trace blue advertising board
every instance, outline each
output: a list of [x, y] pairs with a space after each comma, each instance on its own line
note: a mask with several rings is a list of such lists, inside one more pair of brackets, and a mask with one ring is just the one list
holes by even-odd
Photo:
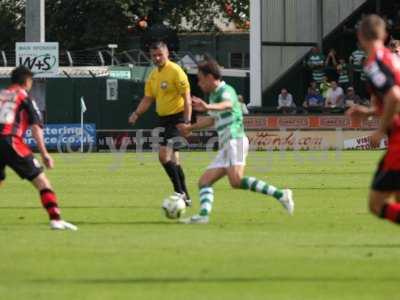
[[[81, 145], [82, 135], [81, 124], [47, 124], [43, 129], [44, 133], [44, 137], [45, 143], [47, 148], [52, 150], [59, 149], [57, 150], [68, 148], [76, 148]], [[84, 124], [83, 131], [83, 145], [86, 147], [95, 147], [97, 142], [96, 137], [96, 124]], [[33, 138], [31, 130], [32, 129], [28, 129], [24, 138], [25, 141], [30, 147], [34, 148], [36, 147], [36, 143]]]

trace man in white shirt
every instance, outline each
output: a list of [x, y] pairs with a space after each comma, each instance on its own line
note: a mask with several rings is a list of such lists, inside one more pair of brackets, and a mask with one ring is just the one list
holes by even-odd
[[325, 106], [328, 110], [335, 111], [339, 111], [343, 110], [344, 106], [344, 92], [342, 88], [338, 86], [337, 82], [332, 80], [331, 84], [331, 88], [328, 90], [326, 99]]
[[286, 113], [291, 113], [296, 111], [296, 106], [294, 102], [293, 97], [288, 91], [287, 89], [283, 88], [278, 98], [278, 105], [277, 109], [279, 112]]

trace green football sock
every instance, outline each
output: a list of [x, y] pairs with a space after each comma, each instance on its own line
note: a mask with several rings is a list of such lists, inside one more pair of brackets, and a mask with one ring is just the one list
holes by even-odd
[[244, 177], [242, 180], [241, 184], [241, 188], [244, 190], [250, 190], [254, 192], [261, 193], [267, 195], [273, 196], [275, 199], [279, 200], [281, 199], [283, 195], [283, 191], [261, 180], [259, 180], [253, 177]]
[[207, 216], [211, 213], [212, 207], [212, 205], [214, 201], [214, 191], [212, 187], [202, 187], [199, 192], [200, 196], [200, 213], [198, 213], [202, 216]]

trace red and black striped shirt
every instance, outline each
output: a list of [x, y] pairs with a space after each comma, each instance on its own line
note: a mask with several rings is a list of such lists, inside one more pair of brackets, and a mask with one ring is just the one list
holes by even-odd
[[15, 85], [4, 90], [0, 91], [0, 136], [13, 136], [22, 139], [26, 131], [30, 126], [35, 125], [43, 126], [41, 114], [35, 102], [29, 98], [27, 92], [23, 89]]
[[[385, 95], [395, 86], [400, 86], [400, 61], [399, 57], [395, 55], [387, 48], [378, 48], [371, 54], [365, 64], [364, 69], [368, 79], [368, 85], [369, 91], [377, 97], [378, 113], [382, 115], [385, 107], [384, 99]], [[400, 114], [396, 114], [394, 118], [390, 129], [388, 133], [388, 152], [385, 158], [383, 168], [389, 170], [395, 169], [396, 170], [400, 170]]]

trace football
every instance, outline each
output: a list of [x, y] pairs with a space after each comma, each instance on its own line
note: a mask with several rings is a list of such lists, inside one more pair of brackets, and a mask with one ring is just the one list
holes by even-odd
[[166, 217], [170, 219], [179, 219], [185, 212], [186, 206], [185, 202], [181, 196], [179, 195], [173, 195], [163, 200], [162, 209], [164, 212]]

